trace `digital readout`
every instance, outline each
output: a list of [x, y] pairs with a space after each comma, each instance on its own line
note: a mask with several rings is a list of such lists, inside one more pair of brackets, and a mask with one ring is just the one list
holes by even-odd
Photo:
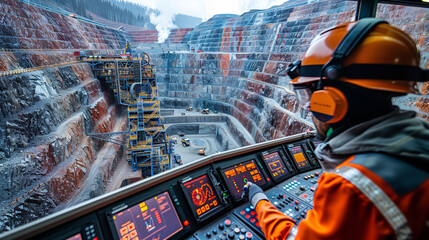
[[226, 179], [227, 184], [229, 189], [233, 195], [234, 199], [239, 200], [242, 196], [244, 185], [249, 181], [256, 184], [260, 186], [265, 185], [266, 181], [263, 176], [256, 164], [254, 160], [251, 160], [246, 162], [223, 169], [222, 171]]
[[282, 176], [287, 173], [287, 171], [282, 161], [278, 152], [276, 152], [266, 155], [263, 156], [264, 160], [267, 164], [271, 175], [274, 179], [276, 179]]
[[298, 169], [301, 169], [306, 167], [309, 166], [309, 162], [307, 160], [304, 155], [303, 150], [301, 146], [294, 146], [296, 147], [289, 148], [295, 161], [297, 165]]
[[167, 239], [171, 237], [176, 233], [183, 229], [182, 225], [167, 191], [158, 195], [113, 215], [113, 221], [120, 240], [132, 240], [137, 239], [141, 240], [156, 239]]
[[185, 194], [187, 194], [190, 205], [196, 216], [202, 216], [210, 212], [219, 206], [219, 200], [214, 190], [212, 185], [206, 174], [202, 176], [189, 182], [184, 183], [183, 185], [185, 189]]

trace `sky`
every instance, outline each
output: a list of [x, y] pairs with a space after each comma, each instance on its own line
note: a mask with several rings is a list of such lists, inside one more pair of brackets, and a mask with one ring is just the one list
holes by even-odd
[[170, 29], [178, 28], [173, 24], [174, 16], [177, 14], [183, 14], [201, 18], [204, 22], [209, 19], [214, 15], [219, 14], [235, 14], [239, 15], [252, 9], [266, 9], [272, 6], [281, 4], [289, 0], [125, 0], [127, 1], [139, 4], [158, 10], [162, 13], [159, 15], [151, 14], [151, 23], [155, 25], [159, 33], [158, 37], [159, 42], [163, 42], [168, 36]]

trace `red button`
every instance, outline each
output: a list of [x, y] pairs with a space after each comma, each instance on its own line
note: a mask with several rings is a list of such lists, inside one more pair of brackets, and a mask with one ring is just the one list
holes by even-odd
[[306, 198], [309, 196], [307, 194], [303, 194], [301, 197], [305, 199]]
[[245, 211], [243, 210], [239, 212], [241, 213], [240, 214], [244, 215], [245, 213]]
[[315, 172], [315, 175], [318, 176], [319, 176], [319, 172]]
[[251, 211], [250, 213], [253, 217], [255, 215], [255, 211]]
[[250, 221], [252, 223], [254, 223], [256, 220], [257, 219], [251, 218]]
[[246, 235], [247, 240], [248, 239], [252, 239], [253, 236], [251, 232], [247, 232]]
[[256, 225], [258, 228], [260, 226], [259, 223], [260, 222], [256, 222], [255, 226]]
[[227, 218], [224, 222], [227, 227], [229, 227], [231, 225], [231, 221], [228, 219]]
[[299, 200], [298, 202], [296, 199], [295, 204], [299, 204]]
[[246, 219], [250, 218], [250, 216], [251, 215], [247, 214], [245, 216]]
[[186, 219], [183, 223], [185, 227], [189, 225], [189, 221], [187, 220]]
[[310, 187], [310, 189], [314, 191], [316, 189], [314, 187]]

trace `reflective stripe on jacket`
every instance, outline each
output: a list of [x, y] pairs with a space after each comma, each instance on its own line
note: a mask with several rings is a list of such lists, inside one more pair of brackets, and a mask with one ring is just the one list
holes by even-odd
[[314, 198], [314, 208], [307, 213], [307, 218], [302, 221], [297, 228], [294, 221], [279, 211], [268, 201], [261, 201], [257, 204], [256, 209], [261, 228], [267, 239], [289, 239], [310, 240], [327, 239], [331, 240], [338, 239], [429, 239], [429, 173], [404, 161], [383, 154], [372, 153], [355, 155], [337, 167], [335, 172], [327, 172], [322, 174]]

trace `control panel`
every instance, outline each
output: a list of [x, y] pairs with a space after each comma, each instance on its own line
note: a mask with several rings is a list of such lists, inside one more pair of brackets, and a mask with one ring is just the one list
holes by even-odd
[[299, 174], [280, 184], [276, 187], [283, 190], [289, 195], [291, 195], [299, 201], [301, 201], [311, 205], [313, 205], [313, 198], [317, 185], [317, 183], [321, 173], [321, 169], [314, 170]]
[[252, 240], [265, 239], [260, 237], [252, 230], [241, 221], [231, 214], [226, 215], [221, 217], [216, 221], [209, 224], [200, 229], [187, 239], [192, 240], [201, 240], [206, 239], [221, 240]]
[[308, 171], [315, 168], [319, 168], [320, 167], [314, 154], [309, 145], [310, 143], [307, 141], [302, 141], [298, 142], [295, 142], [283, 145], [288, 153], [291, 160], [297, 169], [299, 173]]
[[70, 220], [64, 217], [60, 226], [55, 220], [50, 222], [54, 227], [46, 223], [40, 234], [36, 233], [31, 237], [35, 239], [52, 239], [67, 240], [72, 239], [95, 240], [127, 240], [196, 239], [237, 239], [242, 240], [265, 239], [254, 207], [243, 198], [243, 187], [249, 181], [263, 189], [273, 206], [299, 224], [313, 205], [313, 198], [321, 172], [321, 168], [314, 154], [314, 147], [321, 143], [311, 134], [302, 134], [269, 144], [253, 145], [244, 149], [239, 149], [219, 156], [210, 156], [195, 163], [185, 165], [126, 187], [107, 195], [104, 199], [81, 205], [64, 216], [77, 216]]
[[[299, 200], [298, 198], [292, 195], [286, 193], [280, 189], [276, 188], [273, 188], [264, 192], [266, 194], [270, 202], [280, 211], [291, 218], [296, 221], [298, 225], [300, 221], [306, 217], [307, 211], [311, 209], [311, 205]], [[232, 211], [237, 216], [243, 221], [247, 223], [251, 228], [261, 236], [264, 236], [259, 224], [258, 217], [254, 206], [249, 203], [246, 203]]]

